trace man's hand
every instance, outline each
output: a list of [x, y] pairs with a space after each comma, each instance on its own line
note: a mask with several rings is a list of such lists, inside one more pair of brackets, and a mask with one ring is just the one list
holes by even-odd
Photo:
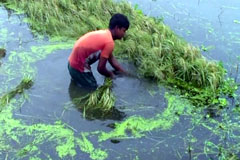
[[110, 78], [112, 79], [116, 79], [116, 77], [114, 73], [114, 71], [112, 72], [110, 72]]
[[138, 78], [138, 76], [134, 74], [124, 71], [125, 72], [115, 70], [112, 72], [116, 75], [121, 77], [124, 76], [135, 78]]

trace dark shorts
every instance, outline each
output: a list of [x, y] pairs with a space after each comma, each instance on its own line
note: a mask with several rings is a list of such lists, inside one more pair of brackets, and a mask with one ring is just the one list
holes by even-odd
[[77, 70], [71, 67], [69, 63], [68, 64], [68, 69], [72, 79], [76, 84], [82, 86], [82, 87], [93, 88], [97, 88], [97, 84], [96, 80], [93, 75], [92, 72], [80, 72]]

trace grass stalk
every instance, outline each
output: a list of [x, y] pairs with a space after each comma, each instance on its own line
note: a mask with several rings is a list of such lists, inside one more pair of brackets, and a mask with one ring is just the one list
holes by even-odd
[[19, 85], [14, 88], [14, 89], [7, 93], [2, 96], [1, 95], [0, 102], [0, 113], [2, 110], [10, 101], [12, 99], [18, 94], [22, 94], [24, 91], [25, 90], [31, 88], [31, 87], [33, 84], [33, 83], [32, 79], [28, 78], [24, 78], [20, 83]]

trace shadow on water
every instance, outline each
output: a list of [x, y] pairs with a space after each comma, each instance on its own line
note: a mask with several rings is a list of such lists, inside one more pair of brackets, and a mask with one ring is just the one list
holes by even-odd
[[4, 48], [0, 48], [0, 59], [4, 57], [5, 57], [6, 53], [6, 50]]
[[68, 88], [70, 99], [74, 105], [83, 115], [87, 120], [96, 120], [94, 119], [103, 120], [108, 120], [106, 119], [113, 120], [119, 120], [119, 121], [126, 117], [126, 115], [124, 112], [120, 111], [115, 107], [113, 107], [111, 111], [107, 113], [103, 113], [101, 110], [97, 109], [89, 110], [89, 111], [85, 113], [84, 110], [84, 102], [80, 101], [80, 99], [90, 93], [94, 92], [94, 89], [91, 89], [78, 86], [75, 82], [71, 80], [69, 86], [69, 90]]

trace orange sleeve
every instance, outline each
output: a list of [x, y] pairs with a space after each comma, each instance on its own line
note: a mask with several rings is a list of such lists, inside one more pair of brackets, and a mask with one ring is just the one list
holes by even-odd
[[105, 58], [109, 58], [113, 51], [114, 47], [114, 43], [107, 43], [103, 49], [100, 56]]

